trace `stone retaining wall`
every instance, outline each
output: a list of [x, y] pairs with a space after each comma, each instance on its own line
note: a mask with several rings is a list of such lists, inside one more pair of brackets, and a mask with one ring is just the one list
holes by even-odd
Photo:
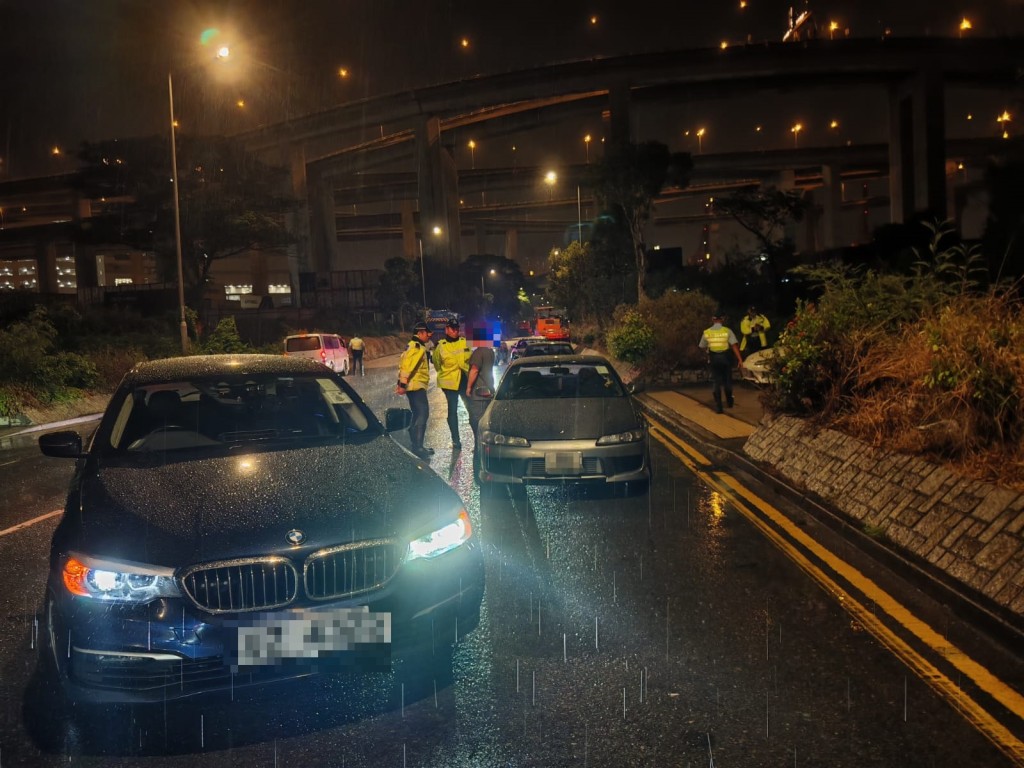
[[1024, 616], [1024, 494], [955, 475], [945, 468], [911, 456], [889, 453], [831, 429], [816, 430], [800, 419], [783, 416], [765, 419], [743, 448], [749, 457], [767, 464], [797, 488], [813, 492], [833, 508], [875, 530], [883, 531], [888, 541], [930, 563], [958, 581], [1019, 616]]

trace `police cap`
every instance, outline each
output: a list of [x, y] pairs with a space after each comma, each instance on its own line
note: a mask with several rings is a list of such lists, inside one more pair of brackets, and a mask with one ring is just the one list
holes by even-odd
[[422, 331], [429, 331], [429, 328], [425, 322], [417, 322], [413, 327], [413, 332], [418, 333]]
[[446, 324], [446, 327], [458, 330], [460, 326], [459, 321], [455, 318], [449, 318]]

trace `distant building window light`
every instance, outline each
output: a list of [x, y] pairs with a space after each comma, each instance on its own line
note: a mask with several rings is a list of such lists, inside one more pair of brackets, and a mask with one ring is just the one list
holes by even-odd
[[289, 284], [269, 284], [268, 287], [268, 294], [291, 294], [291, 288]]
[[229, 299], [233, 296], [236, 296], [244, 294], [252, 294], [252, 284], [248, 285], [225, 285], [224, 289], [226, 295]]
[[240, 302], [241, 298], [240, 294], [226, 294], [226, 300]]
[[120, 277], [114, 279], [115, 286], [122, 285], [133, 285], [133, 278], [127, 277]]

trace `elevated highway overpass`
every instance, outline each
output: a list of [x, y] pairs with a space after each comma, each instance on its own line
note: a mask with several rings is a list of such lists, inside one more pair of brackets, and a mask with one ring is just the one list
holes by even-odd
[[[794, 183], [797, 178], [815, 175], [825, 191], [823, 246], [835, 245], [833, 216], [842, 203], [843, 176], [872, 173], [888, 178], [889, 221], [899, 221], [923, 209], [943, 218], [948, 213], [947, 160], [972, 155], [983, 158], [1001, 147], [979, 141], [974, 147], [947, 142], [946, 91], [956, 86], [1012, 95], [1019, 92], [1024, 64], [1024, 44], [1012, 39], [832, 39], [748, 45], [603, 58], [557, 63], [533, 69], [483, 76], [352, 102], [282, 123], [264, 126], [239, 135], [252, 152], [291, 167], [294, 190], [308, 202], [302, 224], [310, 247], [298, 256], [301, 269], [315, 271], [345, 268], [339, 242], [394, 235], [396, 214], [406, 256], [415, 257], [421, 244], [431, 256], [453, 265], [461, 260], [461, 237], [422, 238], [424, 227], [438, 225], [445, 234], [474, 228], [474, 219], [494, 216], [489, 206], [566, 209], [564, 191], [579, 186], [581, 197], [587, 197], [585, 166], [561, 167], [560, 200], [547, 200], [549, 192], [537, 184], [537, 168], [467, 168], [456, 162], [457, 137], [468, 128], [486, 139], [548, 130], [598, 112], [605, 118], [609, 143], [634, 141], [631, 114], [673, 104], [819, 89], [881, 94], [888, 112], [881, 116], [887, 141], [879, 145], [708, 154], [694, 157], [693, 192], [708, 184]], [[353, 208], [368, 207], [367, 218], [351, 215]], [[672, 138], [646, 135], [671, 144]]]

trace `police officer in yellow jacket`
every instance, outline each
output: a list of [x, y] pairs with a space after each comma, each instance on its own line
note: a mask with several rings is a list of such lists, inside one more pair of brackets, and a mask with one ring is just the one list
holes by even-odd
[[735, 335], [732, 330], [723, 325], [724, 315], [717, 309], [712, 318], [712, 326], [704, 330], [698, 346], [708, 351], [712, 378], [713, 392], [717, 413], [722, 413], [722, 388], [725, 392], [727, 405], [731, 408], [734, 404], [732, 381], [733, 356], [732, 352], [741, 369], [743, 368], [743, 362]]
[[420, 322], [414, 326], [413, 335], [401, 357], [395, 394], [407, 396], [412, 414], [412, 421], [409, 430], [412, 452], [421, 458], [427, 458], [435, 452], [431, 449], [423, 446], [429, 411], [429, 403], [427, 397], [427, 388], [429, 384], [429, 367], [427, 345], [430, 334], [426, 323]]
[[[767, 339], [766, 332], [770, 327], [770, 323], [764, 315], [757, 312], [756, 308], [751, 306], [741, 321], [740, 327], [742, 339], [740, 345], [740, 352], [746, 352], [748, 340], [752, 341], [750, 352], [754, 352], [767, 347]], [[754, 345], [759, 341], [759, 346]]]
[[460, 336], [460, 327], [457, 319], [451, 317], [445, 326], [445, 337], [438, 342], [433, 351], [432, 358], [437, 374], [437, 383], [444, 393], [447, 401], [447, 422], [451, 435], [453, 448], [457, 450], [461, 449], [458, 419], [458, 406], [460, 397], [465, 400], [465, 382], [469, 367], [468, 360], [471, 352], [465, 338]]

